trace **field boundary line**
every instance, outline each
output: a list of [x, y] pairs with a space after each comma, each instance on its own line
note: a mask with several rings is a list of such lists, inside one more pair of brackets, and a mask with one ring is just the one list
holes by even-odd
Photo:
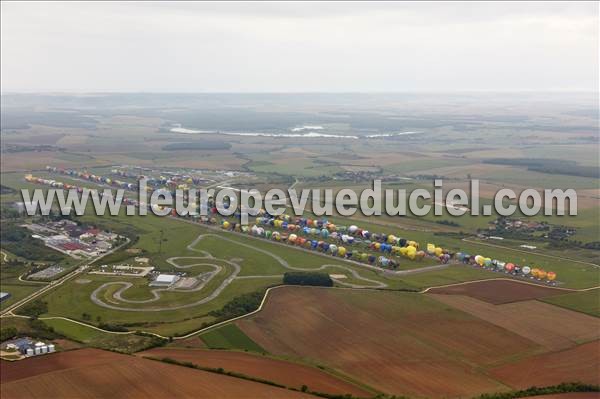
[[481, 279], [469, 281], [448, 284], [428, 287], [423, 289], [418, 293], [422, 294], [427, 293], [429, 290], [437, 288], [444, 288], [448, 287], [466, 285], [474, 283], [490, 281], [507, 281], [539, 287], [564, 291], [571, 292], [582, 292], [594, 290], [600, 288], [600, 286], [588, 287], [590, 288], [577, 289], [561, 287], [548, 286], [521, 280], [517, 279], [502, 277], [496, 277], [498, 278]]

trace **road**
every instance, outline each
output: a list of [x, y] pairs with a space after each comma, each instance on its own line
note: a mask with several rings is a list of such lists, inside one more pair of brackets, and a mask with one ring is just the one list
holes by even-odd
[[7, 307], [0, 313], [3, 317], [7, 315], [14, 315], [13, 311], [19, 308], [29, 302], [39, 297], [53, 289], [61, 285], [65, 282], [86, 270], [90, 265], [106, 256], [111, 254], [128, 244], [131, 241], [127, 238], [124, 243], [112, 249], [104, 254], [89, 261], [83, 265], [78, 266], [72, 271], [59, 279], [52, 281], [47, 285], [39, 290], [22, 299]]

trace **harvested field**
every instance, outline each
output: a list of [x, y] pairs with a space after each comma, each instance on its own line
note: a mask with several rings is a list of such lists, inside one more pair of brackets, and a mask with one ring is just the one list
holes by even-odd
[[434, 294], [459, 295], [463, 295], [471, 297], [494, 304], [500, 304], [542, 298], [550, 296], [566, 294], [567, 291], [542, 286], [514, 280], [491, 280], [487, 281], [481, 281], [471, 282], [444, 287], [432, 288], [426, 292]]
[[307, 398], [312, 396], [259, 383], [145, 359], [93, 349], [82, 349], [33, 358], [17, 362], [2, 363], [0, 392], [3, 399], [18, 398], [51, 398], [66, 397], [89, 398], [107, 397], [130, 398], [165, 398], [184, 397], [207, 398], [219, 397], [228, 398], [256, 397]]
[[585, 383], [600, 385], [600, 341], [593, 342], [562, 351], [535, 356], [496, 368], [490, 371], [494, 377], [516, 389], [524, 389], [533, 385], [542, 386], [555, 385], [562, 382], [573, 382], [577, 381]]
[[573, 392], [571, 393], [554, 394], [533, 396], [527, 397], [527, 399], [600, 399], [600, 392]]
[[510, 360], [528, 353], [532, 354], [541, 349], [534, 342], [438, 302], [424, 295], [411, 293], [343, 290], [301, 287], [286, 287], [273, 290], [262, 311], [237, 323], [248, 336], [271, 353], [309, 359], [333, 368], [386, 393], [433, 397], [462, 397], [508, 389], [507, 387], [484, 374], [482, 368]]
[[505, 329], [533, 341], [549, 350], [560, 350], [570, 348], [578, 344], [600, 339], [600, 319], [580, 313], [538, 301], [527, 301], [497, 305], [490, 304], [467, 296], [455, 295], [426, 294], [433, 298]]
[[241, 352], [210, 350], [188, 350], [161, 348], [151, 350], [139, 353], [138, 355], [159, 358], [166, 357], [184, 362], [191, 362], [202, 367], [221, 368], [227, 371], [234, 371], [246, 375], [263, 379], [299, 389], [305, 384], [312, 391], [333, 394], [350, 394], [361, 397], [369, 397], [374, 394], [355, 385], [337, 378], [332, 375], [318, 369], [299, 364]]

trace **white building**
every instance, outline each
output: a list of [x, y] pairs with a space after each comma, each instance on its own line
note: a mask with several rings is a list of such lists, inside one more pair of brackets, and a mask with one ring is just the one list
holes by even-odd
[[156, 279], [152, 282], [149, 284], [152, 286], [169, 286], [173, 284], [178, 281], [180, 277], [176, 275], [164, 274], [159, 274]]

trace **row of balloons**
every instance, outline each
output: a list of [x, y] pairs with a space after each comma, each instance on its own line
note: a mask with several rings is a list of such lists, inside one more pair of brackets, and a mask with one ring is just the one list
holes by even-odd
[[[278, 218], [268, 217], [256, 217], [256, 224], [250, 227], [242, 226], [238, 228], [243, 232], [248, 232], [254, 235], [303, 247], [316, 250], [338, 256], [370, 263], [376, 263], [384, 267], [396, 268], [399, 264], [395, 259], [384, 256], [375, 256], [365, 252], [353, 251], [342, 245], [351, 245], [359, 240], [367, 245], [370, 250], [392, 255], [405, 257], [411, 260], [420, 260], [426, 257], [435, 258], [443, 263], [447, 263], [453, 258], [460, 262], [472, 264], [498, 271], [529, 276], [542, 280], [555, 281], [556, 273], [551, 271], [547, 272], [541, 268], [516, 265], [477, 255], [473, 256], [460, 252], [454, 254], [445, 249], [431, 243], [427, 244], [426, 251], [420, 250], [418, 242], [391, 235], [371, 233], [354, 225], [348, 226], [337, 226], [324, 220], [317, 220], [297, 218], [293, 224], [289, 215], [283, 215]], [[221, 225], [225, 229], [237, 228], [237, 224], [224, 220]], [[268, 226], [285, 231], [269, 230], [264, 228]], [[327, 241], [337, 241], [340, 246]]]

